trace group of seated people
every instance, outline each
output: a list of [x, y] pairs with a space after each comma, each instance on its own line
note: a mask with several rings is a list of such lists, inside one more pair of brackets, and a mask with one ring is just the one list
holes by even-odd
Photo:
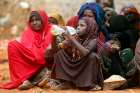
[[[49, 16], [43, 11], [31, 11], [27, 26], [18, 40], [10, 41], [8, 45], [8, 58], [9, 62], [10, 78], [11, 82], [4, 84], [0, 84], [0, 88], [10, 89], [17, 88], [21, 90], [29, 89], [35, 86], [43, 88], [50, 88], [55, 90], [64, 89], [74, 89], [76, 88], [82, 90], [102, 90], [104, 87], [104, 80], [108, 78], [112, 75], [119, 75], [126, 79], [126, 82], [119, 86], [114, 89], [122, 89], [131, 87], [140, 86], [140, 43], [139, 39], [140, 21], [140, 16], [134, 5], [125, 6], [118, 15], [113, 9], [107, 7], [103, 9], [99, 4], [90, 2], [91, 3], [84, 3], [80, 8], [76, 16], [71, 17], [65, 25], [65, 23], [61, 15], [55, 14]], [[72, 27], [75, 29], [75, 33], [71, 34], [68, 27]], [[59, 33], [56, 32], [60, 29]]]

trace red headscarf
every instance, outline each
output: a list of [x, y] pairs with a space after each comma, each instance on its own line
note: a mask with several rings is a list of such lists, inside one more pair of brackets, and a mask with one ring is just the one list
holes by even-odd
[[7, 84], [1, 84], [0, 87], [3, 88], [9, 89], [14, 88], [16, 88], [26, 80], [30, 78], [35, 74], [42, 68], [49, 65], [45, 62], [44, 53], [46, 48], [51, 44], [52, 40], [52, 36], [51, 31], [50, 31], [52, 26], [48, 23], [48, 17], [44, 11], [41, 11], [37, 12], [41, 18], [43, 26], [42, 30], [34, 32], [30, 25], [30, 21], [28, 27], [26, 29], [23, 33], [19, 42], [15, 40], [16, 41], [13, 41], [9, 42], [8, 47], [8, 56], [9, 64], [10, 76], [11, 82]]
[[75, 28], [77, 27], [78, 21], [79, 20], [78, 16], [74, 16], [70, 18], [66, 24], [67, 26], [71, 26]]
[[[136, 18], [138, 19], [136, 20], [140, 20], [140, 15], [138, 11], [135, 7], [130, 7], [132, 8], [128, 8], [127, 12], [130, 13], [134, 13]], [[139, 22], [136, 22], [135, 26], [140, 32], [140, 21], [138, 21]]]
[[[46, 13], [44, 11], [40, 11], [38, 12], [42, 20], [43, 25], [43, 29], [41, 31], [37, 31], [37, 32], [32, 30], [31, 25], [30, 27], [30, 23], [28, 23], [28, 27], [27, 28], [24, 32], [22, 36], [20, 41], [22, 45], [23, 45], [27, 48], [32, 50], [34, 53], [37, 59], [40, 60], [41, 57], [41, 60], [44, 55], [44, 51], [47, 47], [52, 41], [52, 34], [50, 30], [51, 30], [52, 25], [50, 25], [48, 21], [48, 17]], [[41, 62], [45, 63], [42, 61], [41, 61]]]

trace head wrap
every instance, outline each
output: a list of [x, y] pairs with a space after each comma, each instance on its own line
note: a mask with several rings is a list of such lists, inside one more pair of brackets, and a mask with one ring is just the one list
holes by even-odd
[[105, 14], [102, 8], [99, 4], [95, 3], [86, 3], [82, 5], [78, 13], [79, 17], [79, 18], [83, 17], [83, 14], [86, 9], [87, 11], [87, 9], [92, 11], [93, 13], [94, 14], [95, 14], [97, 24], [100, 25], [102, 25], [104, 21], [104, 16]]
[[57, 20], [56, 21], [58, 22], [58, 25], [62, 26], [66, 25], [65, 24], [63, 17], [58, 13], [54, 13], [50, 15], [49, 18], [53, 18]]

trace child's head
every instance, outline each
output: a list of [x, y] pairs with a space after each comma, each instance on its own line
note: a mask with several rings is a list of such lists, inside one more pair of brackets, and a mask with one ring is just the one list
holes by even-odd
[[87, 38], [91, 37], [95, 37], [97, 35], [98, 27], [98, 26], [95, 20], [92, 18], [90, 18], [84, 17], [80, 19], [78, 23], [77, 30], [77, 34], [81, 37], [82, 36], [86, 36]]

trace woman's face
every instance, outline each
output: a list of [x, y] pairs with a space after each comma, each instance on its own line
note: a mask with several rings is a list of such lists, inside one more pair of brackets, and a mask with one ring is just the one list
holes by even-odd
[[50, 21], [48, 22], [56, 25], [58, 25], [58, 23], [56, 19], [52, 17], [50, 17], [48, 21]]
[[105, 17], [106, 20], [109, 20], [113, 14], [111, 11], [107, 11], [109, 12], [106, 12]]
[[78, 23], [77, 30], [77, 34], [80, 36], [82, 36], [86, 34], [86, 31], [87, 25], [84, 20], [80, 19]]
[[83, 17], [87, 17], [94, 18], [95, 20], [95, 16], [92, 11], [92, 10], [91, 10], [88, 9], [84, 11], [83, 16]]
[[124, 7], [120, 12], [120, 15], [125, 15], [127, 11], [127, 8]]
[[36, 31], [40, 31], [43, 27], [41, 18], [39, 16], [35, 16], [35, 15], [31, 17], [30, 22], [31, 28]]
[[105, 25], [108, 26], [110, 25], [109, 22], [110, 19], [113, 14], [112, 12], [108, 11], [107, 13], [106, 11], [105, 18]]

